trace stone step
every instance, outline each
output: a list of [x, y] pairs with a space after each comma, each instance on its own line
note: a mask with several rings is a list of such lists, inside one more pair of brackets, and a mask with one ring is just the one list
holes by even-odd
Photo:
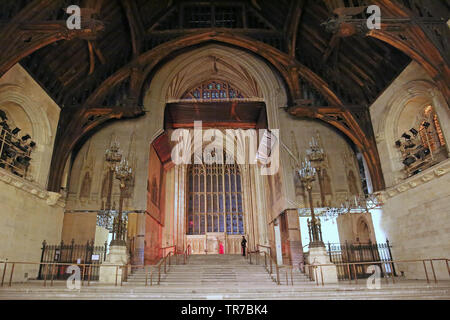
[[219, 290], [215, 287], [207, 288], [173, 288], [161, 286], [147, 287], [129, 286], [119, 287], [108, 287], [102, 286], [96, 287], [94, 285], [90, 287], [85, 287], [79, 292], [71, 292], [66, 290], [64, 286], [57, 288], [13, 288], [15, 287], [0, 290], [0, 299], [106, 299], [182, 299], [186, 300], [199, 299], [252, 299], [263, 300], [268, 299], [272, 300], [279, 299], [331, 299], [335, 300], [348, 299], [366, 300], [371, 299], [393, 299], [448, 300], [450, 296], [450, 287], [442, 288], [404, 288], [390, 287], [378, 290], [369, 290], [363, 288], [348, 290], [339, 287], [333, 288], [329, 287], [323, 288], [308, 287], [300, 289], [295, 287], [278, 286], [264, 289], [246, 288]]
[[[275, 274], [269, 275], [263, 265], [249, 264], [249, 261], [240, 255], [199, 255], [197, 256], [190, 256], [186, 264], [173, 264], [167, 267], [167, 273], [161, 273], [159, 286], [168, 288], [185, 287], [185, 288], [196, 287], [203, 288], [214, 287], [221, 290], [238, 290], [249, 287], [256, 288], [263, 290], [276, 288], [275, 278]], [[145, 285], [145, 280], [149, 283], [150, 279], [149, 269], [135, 269], [127, 280], [126, 285], [129, 286]], [[297, 272], [293, 272], [293, 279], [294, 283], [305, 286], [314, 285], [304, 274]], [[286, 282], [285, 278], [286, 274], [280, 269], [280, 283]], [[153, 282], [158, 278], [157, 268], [152, 268], [153, 274]], [[290, 271], [288, 276], [289, 282], [287, 283], [292, 283]]]

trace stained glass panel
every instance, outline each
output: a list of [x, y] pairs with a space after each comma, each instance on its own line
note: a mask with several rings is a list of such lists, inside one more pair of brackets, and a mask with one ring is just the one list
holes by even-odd
[[188, 234], [205, 234], [205, 232], [226, 232], [229, 234], [244, 234], [242, 194], [240, 182], [241, 181], [240, 172], [237, 165], [220, 165], [216, 164], [208, 165], [200, 165], [194, 164], [189, 167], [187, 203], [187, 230]]
[[216, 81], [210, 81], [202, 84], [190, 90], [185, 94], [183, 95], [182, 99], [186, 99], [189, 100], [194, 99], [213, 100], [240, 99], [245, 97], [239, 91], [226, 81]]

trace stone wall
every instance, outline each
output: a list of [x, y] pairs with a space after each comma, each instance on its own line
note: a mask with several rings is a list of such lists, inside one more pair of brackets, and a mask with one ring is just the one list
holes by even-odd
[[[431, 258], [450, 258], [450, 252], [450, 160], [446, 161], [421, 174], [412, 177], [394, 187], [387, 190], [381, 218], [381, 226], [392, 245], [392, 255], [395, 260], [407, 260]], [[426, 279], [422, 262], [418, 263], [406, 263], [401, 266], [399, 271], [404, 271], [406, 277], [416, 279]], [[435, 262], [435, 272], [439, 278], [448, 280], [448, 273], [445, 262]], [[428, 275], [432, 276], [431, 267], [428, 263]]]
[[76, 244], [81, 244], [83, 245], [87, 243], [87, 241], [93, 241], [97, 242], [96, 235], [96, 213], [90, 212], [79, 212], [75, 213], [65, 213], [64, 218], [62, 232], [62, 240], [66, 243], [70, 243], [73, 239]]
[[[450, 258], [450, 161], [446, 160], [412, 177], [405, 179], [399, 151], [395, 147], [395, 142], [402, 133], [409, 130], [408, 113], [417, 111], [412, 102], [424, 104], [432, 104], [438, 115], [444, 135], [447, 141], [450, 134], [450, 111], [441, 94], [423, 69], [413, 61], [404, 71], [378, 99], [370, 109], [384, 176], [388, 188], [384, 193], [384, 204], [381, 219], [381, 227], [393, 246], [392, 253], [395, 260], [434, 258]], [[425, 279], [423, 263], [409, 263], [400, 265], [398, 271], [404, 271], [405, 277], [417, 279]], [[438, 277], [448, 279], [448, 273], [445, 264], [436, 262], [435, 269]], [[428, 274], [432, 276], [431, 268], [428, 264]]]
[[[300, 162], [305, 158], [309, 143], [313, 137], [318, 141], [326, 154], [324, 163], [326, 171], [326, 177], [324, 181], [325, 206], [340, 206], [347, 198], [352, 199], [356, 196], [363, 193], [357, 160], [355, 154], [347, 140], [333, 128], [325, 124], [318, 121], [294, 118], [285, 112], [281, 110], [280, 115], [281, 130], [280, 132], [282, 144], [280, 152], [281, 156], [281, 161], [284, 167], [284, 183], [286, 186], [288, 202], [292, 208], [309, 207], [306, 191], [304, 191], [300, 180], [296, 171], [300, 168]], [[314, 205], [321, 208], [321, 200], [319, 184], [317, 178], [313, 185], [312, 193]]]
[[[339, 216], [336, 219], [338, 230], [340, 243], [347, 243], [351, 244], [356, 243], [363, 243], [365, 244], [369, 242], [374, 243], [376, 242], [376, 236], [373, 224], [372, 219], [371, 213], [363, 212], [365, 213], [351, 214], [347, 214]], [[367, 230], [362, 230], [362, 225], [367, 226]]]
[[[22, 129], [20, 135], [30, 134], [37, 145], [33, 151], [29, 175], [24, 179], [12, 174], [7, 170], [0, 168], [0, 261], [5, 260], [23, 262], [40, 262], [42, 242], [46, 240], [48, 244], [56, 244], [60, 242], [63, 221], [64, 203], [60, 198], [60, 194], [47, 192], [46, 187], [52, 154], [54, 141], [58, 123], [60, 110], [58, 106], [20, 65], [14, 65], [0, 80], [0, 107], [16, 125]], [[13, 281], [24, 281], [25, 277], [35, 278], [39, 269], [37, 265], [16, 265], [14, 273]]]
[[18, 135], [25, 135], [27, 132], [37, 144], [33, 151], [31, 165], [29, 169], [28, 179], [45, 189], [47, 184], [48, 177], [56, 132], [59, 119], [60, 108], [47, 94], [31, 76], [18, 64], [7, 72], [4, 76], [0, 78], [0, 109], [4, 110], [7, 114], [9, 119], [13, 120], [22, 130]]
[[[0, 261], [7, 259], [12, 262], [40, 262], [42, 242], [46, 240], [48, 244], [58, 244], [61, 240], [61, 235], [63, 219], [64, 204], [56, 199], [60, 198], [53, 193], [42, 190], [36, 185], [10, 174], [4, 170], [0, 168], [0, 244]], [[15, 282], [25, 281], [25, 274], [28, 274], [28, 278], [35, 278], [39, 269], [37, 265], [16, 265], [13, 280]]]

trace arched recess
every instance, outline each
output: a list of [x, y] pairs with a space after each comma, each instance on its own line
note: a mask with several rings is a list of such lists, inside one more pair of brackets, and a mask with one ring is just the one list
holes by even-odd
[[[283, 82], [277, 74], [262, 60], [247, 52], [218, 44], [210, 44], [181, 54], [165, 64], [155, 73], [149, 86], [145, 93], [143, 102], [146, 113], [144, 121], [150, 143], [164, 131], [164, 111], [167, 103], [181, 98], [192, 86], [212, 78], [225, 80], [238, 87], [242, 88], [251, 100], [261, 101], [265, 103], [268, 116], [268, 128], [279, 128], [278, 119], [278, 112], [285, 112], [280, 110], [280, 106], [285, 106], [288, 98]], [[240, 165], [241, 173], [244, 177], [244, 189], [247, 195], [245, 206], [249, 213], [246, 217], [246, 224], [251, 230], [247, 229], [248, 233], [260, 235], [260, 239], [251, 239], [251, 244], [262, 243], [267, 243], [267, 232], [257, 232], [257, 229], [262, 230], [268, 227], [265, 218], [265, 200], [262, 192], [255, 192], [255, 189], [263, 189], [263, 181], [255, 166]], [[182, 185], [186, 175], [186, 166], [175, 166], [178, 187]], [[178, 206], [175, 210], [175, 216], [181, 219], [184, 215], [184, 206]], [[237, 154], [245, 154], [242, 145], [238, 145]], [[182, 239], [183, 231], [180, 231], [178, 239]], [[185, 149], [192, 150], [193, 146], [186, 146]], [[184, 203], [184, 199], [179, 199], [178, 203]], [[211, 74], [215, 67], [217, 74]], [[240, 87], [239, 82], [246, 85]], [[249, 82], [253, 83], [250, 90]]]
[[[183, 139], [181, 149], [186, 151], [183, 160], [184, 164], [180, 165], [174, 167], [175, 175], [175, 186], [174, 190], [165, 190], [166, 193], [174, 192], [180, 203], [186, 203], [187, 199], [182, 198], [188, 195], [187, 186], [189, 167], [198, 156], [204, 156], [199, 160], [205, 163], [204, 157], [214, 148], [216, 152], [223, 151], [235, 162], [240, 173], [243, 197], [242, 202], [243, 210], [244, 232], [250, 245], [255, 248], [257, 243], [267, 243], [268, 230], [267, 229], [267, 218], [264, 203], [264, 192], [260, 175], [260, 170], [258, 166], [250, 164], [240, 157], [242, 154], [248, 154], [248, 150], [243, 143], [244, 131], [237, 131], [238, 139], [235, 140], [233, 136], [226, 134], [225, 130], [213, 129], [215, 135], [223, 135], [223, 140], [204, 141], [202, 145], [196, 145], [194, 142], [194, 132], [191, 128], [190, 131], [193, 140], [187, 141]], [[198, 249], [199, 244], [188, 237], [184, 238], [187, 232], [187, 219], [188, 213], [184, 205], [175, 206], [177, 220], [182, 222], [177, 223], [178, 229], [178, 241], [177, 245], [184, 247], [188, 244]], [[226, 252], [233, 253], [239, 253], [240, 248], [239, 245], [241, 240], [240, 236], [231, 236], [225, 239]], [[229, 149], [237, 141], [234, 151]], [[183, 243], [184, 239], [187, 239], [188, 243]], [[255, 146], [257, 138], [255, 134]], [[223, 158], [224, 163], [228, 162]], [[205, 240], [202, 238], [200, 242]], [[195, 252], [199, 253], [197, 249]]]
[[30, 124], [33, 131], [29, 133], [37, 144], [32, 154], [32, 159], [30, 169], [31, 179], [36, 182], [42, 187], [45, 188], [46, 186], [52, 153], [53, 134], [49, 120], [46, 116], [46, 112], [41, 108], [39, 104], [35, 102], [25, 93], [26, 89], [16, 85], [10, 84], [0, 85], [0, 110], [4, 105], [13, 104], [15, 107], [9, 107], [7, 111], [12, 115], [18, 111], [13, 108], [21, 108], [20, 112], [26, 113], [27, 120]]
[[371, 227], [370, 229], [369, 224], [365, 217], [362, 217], [357, 221], [356, 226], [356, 240], [357, 242], [366, 244], [372, 241], [373, 236], [371, 232]]
[[[409, 118], [413, 119], [421, 109], [428, 105], [432, 105], [439, 119], [444, 136], [448, 143], [450, 136], [450, 114], [448, 105], [443, 95], [433, 82], [426, 80], [415, 80], [407, 83], [397, 90], [395, 95], [391, 99], [388, 104], [382, 119], [375, 130], [376, 135], [385, 145], [385, 149], [388, 155], [382, 156], [388, 160], [383, 163], [385, 175], [401, 176], [399, 174], [403, 168], [403, 164], [399, 160], [399, 152], [395, 145], [395, 141], [399, 139], [402, 134], [410, 129], [409, 125], [413, 126], [413, 122], [407, 123]], [[450, 157], [449, 147], [447, 142], [447, 152]], [[410, 113], [407, 117], [403, 117], [406, 113]], [[396, 181], [392, 181], [388, 184], [392, 185]]]
[[[182, 94], [192, 88], [192, 86], [215, 77], [228, 80], [232, 84], [237, 81], [237, 87], [240, 82], [251, 82], [255, 84], [257, 94], [251, 96], [249, 100], [263, 101], [266, 105], [269, 128], [279, 128], [278, 117], [278, 112], [282, 112], [281, 108], [287, 105], [288, 93], [281, 78], [262, 60], [247, 52], [218, 44], [210, 44], [179, 55], [161, 67], [154, 75], [150, 84], [144, 93], [143, 103], [147, 118], [152, 119], [147, 130], [151, 133], [151, 137], [156, 137], [162, 132], [164, 120], [164, 110], [167, 103], [181, 98]], [[212, 71], [216, 67], [218, 72], [211, 76]]]

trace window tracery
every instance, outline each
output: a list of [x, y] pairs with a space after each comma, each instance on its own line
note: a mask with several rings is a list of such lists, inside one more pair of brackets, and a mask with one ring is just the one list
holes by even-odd
[[194, 164], [189, 166], [188, 173], [187, 224], [187, 234], [192, 235], [204, 234], [207, 232], [225, 232], [228, 234], [244, 234], [242, 179], [237, 164], [228, 164], [222, 165], [216, 164], [206, 165]]
[[433, 107], [430, 105], [424, 109], [420, 119], [419, 120], [419, 129], [420, 137], [424, 146], [428, 148], [433, 152], [437, 151], [446, 144], [438, 118], [438, 117]]
[[205, 82], [198, 86], [192, 89], [184, 95], [182, 99], [193, 100], [204, 100], [208, 101], [215, 100], [220, 100], [237, 99], [244, 98], [243, 94], [226, 81], [213, 80], [214, 81]]

